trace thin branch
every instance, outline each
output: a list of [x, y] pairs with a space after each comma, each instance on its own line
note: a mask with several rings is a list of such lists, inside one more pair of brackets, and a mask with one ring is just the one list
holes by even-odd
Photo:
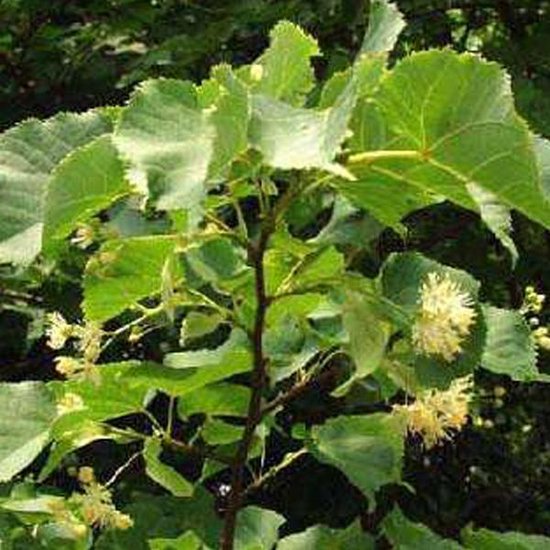
[[[263, 340], [267, 310], [270, 304], [270, 299], [267, 295], [264, 268], [264, 259], [270, 237], [276, 228], [280, 218], [297, 195], [307, 186], [307, 182], [303, 185], [291, 185], [270, 211], [264, 210], [260, 232], [256, 243], [251, 243], [248, 247], [249, 253], [255, 272], [256, 309], [254, 326], [250, 336], [253, 352], [252, 392], [249, 403], [245, 428], [233, 462], [231, 482], [231, 490], [225, 515], [220, 544], [221, 550], [233, 550], [237, 515], [242, 504], [244, 493], [243, 487], [245, 466], [248, 459], [248, 454], [256, 428], [262, 419], [262, 396], [267, 384], [267, 359], [264, 354]], [[268, 200], [263, 207], [268, 208]]]
[[298, 398], [309, 391], [317, 384], [321, 385], [334, 377], [334, 372], [329, 370], [322, 373], [317, 377], [311, 379], [307, 378], [299, 382], [293, 386], [286, 392], [281, 393], [277, 397], [267, 404], [264, 407], [261, 412], [262, 416], [264, 416]]
[[283, 461], [269, 469], [263, 476], [261, 476], [248, 486], [245, 492], [247, 494], [258, 489], [268, 481], [276, 476], [281, 471], [297, 460], [299, 458], [303, 456], [308, 452], [306, 448], [302, 448], [295, 452], [289, 453], [284, 457]]
[[142, 454], [142, 450], [136, 452], [122, 465], [117, 469], [111, 477], [104, 485], [106, 488], [110, 487], [125, 470]]
[[254, 366], [251, 397], [249, 403], [246, 425], [233, 463], [230, 496], [224, 519], [224, 525], [221, 538], [221, 550], [233, 550], [237, 515], [242, 502], [243, 492], [244, 470], [253, 436], [256, 428], [261, 419], [261, 401], [267, 378], [266, 363], [263, 347], [263, 337], [268, 300], [266, 294], [264, 266], [264, 257], [272, 230], [274, 217], [270, 217], [270, 221], [263, 224], [257, 244], [253, 251], [253, 260], [255, 271], [255, 290], [257, 303], [254, 327], [252, 335]]
[[167, 425], [166, 430], [166, 434], [171, 438], [173, 430], [175, 402], [175, 397], [171, 394], [169, 398], [168, 412]]

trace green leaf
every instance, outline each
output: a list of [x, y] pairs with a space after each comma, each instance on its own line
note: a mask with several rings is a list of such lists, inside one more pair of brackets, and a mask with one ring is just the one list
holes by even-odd
[[244, 252], [233, 244], [230, 240], [223, 238], [214, 238], [186, 251], [185, 256], [186, 261], [193, 273], [205, 282], [215, 283], [219, 283], [223, 280], [232, 278], [247, 270], [244, 260]]
[[531, 535], [518, 532], [498, 532], [485, 529], [474, 530], [470, 529], [466, 529], [462, 531], [462, 538], [467, 548], [475, 550], [547, 550], [550, 546], [550, 538], [539, 535]]
[[205, 313], [192, 311], [186, 316], [182, 322], [180, 333], [180, 341], [184, 346], [190, 341], [210, 334], [225, 320], [221, 313], [215, 312]]
[[212, 350], [207, 350], [172, 353], [165, 356], [165, 365], [170, 368], [158, 369], [158, 376], [153, 368], [142, 372], [148, 376], [152, 376], [151, 381], [155, 379], [163, 386], [159, 388], [175, 395], [185, 395], [214, 382], [218, 382], [235, 374], [248, 371], [252, 368], [252, 356], [246, 336], [240, 331], [236, 330], [224, 344]]
[[163, 538], [149, 539], [148, 542], [151, 550], [206, 550], [206, 547], [193, 531], [188, 531], [176, 538], [167, 539]]
[[160, 439], [152, 437], [146, 440], [144, 444], [143, 452], [146, 468], [146, 473], [150, 478], [177, 497], [188, 497], [192, 495], [194, 489], [193, 485], [174, 469], [161, 461], [160, 456], [162, 449], [162, 445]]
[[0, 405], [2, 412], [0, 419], [0, 482], [8, 481], [32, 462], [48, 442], [50, 426], [56, 414], [56, 409], [52, 394], [42, 382], [22, 382], [18, 383], [0, 383]]
[[[382, 223], [402, 232], [403, 228], [400, 222], [406, 216], [412, 212], [423, 208], [437, 202], [431, 194], [425, 190], [411, 185], [407, 180], [396, 173], [391, 173], [375, 166], [369, 167], [359, 167], [353, 171], [357, 181], [348, 181], [340, 180], [337, 184], [339, 189], [349, 201], [367, 211]], [[371, 128], [369, 120], [361, 122], [366, 128]]]
[[209, 165], [213, 157], [215, 134], [215, 128], [210, 120], [210, 116], [198, 107], [195, 87], [189, 82], [162, 79], [146, 81], [140, 85], [122, 114], [114, 135], [115, 144], [132, 167], [130, 178], [144, 194], [149, 195], [159, 209], [188, 209], [196, 215], [206, 192], [204, 184], [207, 178]]
[[94, 111], [79, 115], [63, 113], [43, 122], [33, 119], [24, 122], [0, 135], [0, 262], [11, 262], [19, 264], [29, 264], [41, 250], [45, 203], [50, 175], [57, 164], [72, 151], [88, 143], [97, 137], [110, 131], [111, 127], [107, 118]]
[[300, 533], [290, 535], [280, 540], [277, 546], [277, 550], [349, 550], [353, 549], [374, 550], [375, 546], [375, 542], [373, 538], [362, 530], [360, 523], [357, 520], [345, 529], [333, 529], [322, 525], [311, 527]]
[[232, 361], [246, 362], [251, 354], [248, 348], [248, 341], [243, 331], [236, 329], [231, 334], [228, 340], [221, 345], [213, 349], [203, 349], [195, 351], [187, 351], [170, 353], [165, 356], [164, 364], [175, 369], [186, 369], [213, 366], [229, 360], [230, 356]]
[[208, 419], [200, 431], [202, 437], [209, 445], [223, 445], [232, 443], [241, 440], [243, 433], [243, 426], [236, 426], [217, 419]]
[[[128, 382], [139, 387], [154, 387], [169, 394], [176, 396], [183, 396], [195, 391], [209, 384], [223, 380], [235, 374], [249, 371], [252, 363], [250, 355], [246, 350], [240, 349], [229, 353], [218, 361], [206, 362], [196, 362], [193, 367], [187, 358], [167, 356], [167, 367], [147, 365], [143, 365], [128, 372]], [[185, 362], [185, 367], [181, 366]]]
[[419, 523], [412, 522], [405, 517], [399, 507], [396, 507], [389, 515], [385, 517], [382, 524], [382, 528], [385, 535], [393, 545], [393, 547], [402, 550], [416, 550], [420, 548], [429, 548], [435, 550], [458, 550], [463, 548], [459, 543], [450, 539], [445, 539], [434, 533], [427, 527]]
[[401, 32], [406, 25], [402, 15], [394, 4], [389, 3], [385, 0], [374, 0], [370, 2], [369, 23], [361, 48], [353, 66], [344, 71], [335, 73], [324, 85], [319, 103], [320, 109], [332, 106], [338, 97], [346, 87], [354, 76], [360, 81], [360, 90], [359, 95], [361, 99], [375, 91], [383, 74], [388, 54], [394, 47]]
[[171, 368], [156, 364], [133, 361], [109, 364], [99, 366], [100, 381], [99, 386], [88, 380], [73, 380], [62, 383], [54, 382], [49, 384], [59, 398], [67, 392], [76, 394], [83, 400], [84, 408], [65, 414], [57, 419], [53, 427], [53, 433], [58, 436], [74, 428], [84, 420], [100, 421], [142, 411], [147, 396], [151, 390], [158, 390], [174, 396], [185, 396], [207, 385], [227, 378], [234, 374], [250, 370], [252, 363], [251, 352], [243, 345], [244, 337], [237, 335], [215, 350], [200, 352], [184, 352], [180, 354], [167, 354], [166, 361]]
[[270, 47], [243, 73], [254, 92], [275, 99], [297, 106], [303, 105], [306, 94], [313, 88], [315, 82], [313, 70], [310, 64], [310, 58], [320, 54], [316, 40], [303, 31], [299, 26], [287, 21], [281, 21], [272, 30], [270, 34]]
[[83, 308], [87, 319], [91, 321], [103, 322], [115, 316], [144, 298], [161, 292], [162, 271], [166, 261], [173, 253], [176, 242], [173, 237], [160, 235], [112, 240], [105, 243], [98, 252], [88, 262], [84, 279], [84, 297]]
[[205, 548], [218, 548], [221, 526], [221, 522], [216, 512], [213, 497], [205, 490], [197, 487], [192, 497], [188, 498], [178, 498], [171, 496], [154, 496], [147, 494], [137, 494], [134, 502], [123, 510], [131, 516], [134, 521], [134, 526], [127, 530], [105, 530], [94, 545], [99, 550], [149, 550], [148, 539], [155, 538], [175, 538], [191, 529], [203, 543]]
[[512, 227], [511, 211], [499, 201], [494, 194], [485, 190], [474, 184], [467, 184], [467, 188], [471, 196], [477, 204], [482, 219], [489, 228], [502, 244], [510, 253], [512, 260], [512, 264], [515, 265], [518, 258], [518, 251], [511, 237]]
[[131, 166], [130, 177], [140, 190], [151, 198], [160, 210], [186, 209], [189, 213], [189, 223], [193, 226], [197, 223], [203, 200], [206, 195], [206, 182], [210, 179], [217, 179], [224, 174], [232, 160], [247, 149], [247, 133], [250, 108], [247, 89], [235, 78], [228, 66], [223, 65], [213, 68], [211, 79], [198, 88], [188, 82], [164, 79], [147, 81], [139, 86], [128, 105], [123, 111], [115, 132], [115, 143]]
[[436, 273], [447, 276], [459, 285], [461, 292], [467, 292], [473, 301], [473, 306], [476, 311], [476, 320], [464, 342], [462, 351], [453, 362], [447, 362], [437, 356], [427, 356], [419, 354], [411, 354], [407, 361], [414, 366], [415, 375], [423, 387], [435, 386], [446, 389], [454, 378], [468, 375], [478, 366], [485, 343], [486, 333], [486, 325], [482, 311], [478, 301], [479, 283], [467, 272], [445, 266], [418, 253], [411, 253], [390, 254], [383, 267], [381, 278], [384, 295], [410, 314], [412, 323], [419, 307], [422, 285], [429, 273]]
[[60, 434], [58, 428], [53, 445], [50, 449], [46, 463], [43, 467], [38, 478], [38, 482], [42, 482], [53, 473], [53, 472], [61, 463], [65, 456], [95, 441], [111, 439], [117, 439], [114, 435], [109, 433], [104, 427], [97, 423], [84, 419], [79, 419], [75, 424], [73, 428]]
[[506, 374], [516, 381], [526, 382], [535, 380], [539, 373], [537, 367], [537, 355], [530, 329], [522, 315], [518, 312], [485, 305], [483, 311], [487, 324], [487, 330], [486, 343], [481, 360], [481, 366], [486, 369], [499, 374]]
[[262, 96], [253, 96], [252, 103], [253, 108], [250, 129], [250, 143], [262, 153], [265, 163], [275, 168], [286, 169], [308, 169], [317, 168], [348, 177], [342, 167], [333, 161], [344, 138], [348, 120], [353, 106], [353, 95], [351, 91], [341, 101], [328, 110], [320, 112], [294, 107], [282, 102]]
[[309, 169], [316, 168], [328, 171], [347, 179], [354, 179], [352, 175], [334, 160], [348, 132], [348, 125], [358, 96], [363, 86], [379, 77], [383, 59], [374, 61], [367, 56], [358, 59], [347, 82], [330, 107], [320, 110], [297, 108], [277, 100], [260, 95], [252, 95], [252, 117], [250, 125], [250, 143], [261, 152], [265, 163], [273, 167], [283, 169]]
[[124, 177], [124, 169], [111, 140], [111, 136], [105, 135], [78, 149], [66, 157], [54, 170], [48, 185], [46, 201], [43, 240], [46, 246], [51, 239], [63, 239], [76, 228], [77, 224], [85, 221], [94, 214], [105, 208], [117, 198], [127, 193], [129, 189]]
[[[82, 401], [82, 408], [63, 414], [56, 419], [52, 427], [52, 434], [56, 439], [61, 438], [74, 431], [83, 430], [88, 421], [98, 422], [123, 416], [142, 411], [144, 407], [144, 400], [149, 388], [146, 384], [139, 384], [132, 380], [132, 373], [139, 372], [147, 366], [135, 361], [128, 362], [114, 363], [98, 366], [100, 380], [99, 385], [87, 379], [49, 382], [48, 386], [53, 390], [58, 400], [67, 394], [76, 394]], [[154, 365], [157, 369], [161, 367]]]
[[539, 137], [535, 137], [534, 145], [535, 147], [535, 152], [537, 156], [537, 161], [543, 194], [547, 200], [550, 200], [550, 140]]
[[335, 200], [331, 217], [329, 221], [312, 241], [318, 244], [324, 245], [337, 244], [345, 244], [360, 248], [367, 248], [371, 242], [376, 239], [380, 235], [384, 228], [377, 220], [352, 206], [348, 200], [340, 196]]
[[287, 367], [292, 361], [292, 356], [301, 352], [305, 342], [305, 335], [307, 328], [301, 320], [289, 313], [278, 324], [265, 331], [264, 342], [265, 355], [269, 357], [270, 361], [274, 367]]
[[345, 267], [345, 263], [343, 255], [336, 250], [336, 247], [320, 247], [302, 258], [293, 268], [292, 273], [292, 278], [289, 279], [289, 287], [293, 289], [306, 288], [313, 285], [321, 284], [325, 281], [330, 281], [338, 277], [343, 274]]
[[235, 550], [271, 550], [278, 539], [278, 530], [284, 521], [282, 516], [272, 511], [253, 506], [248, 506], [240, 511], [237, 517], [237, 523], [235, 537]]
[[313, 427], [311, 450], [318, 459], [341, 469], [351, 482], [355, 485], [369, 498], [371, 507], [373, 507], [375, 493], [383, 484], [400, 482], [405, 428], [402, 421], [398, 416], [378, 413], [365, 416], [342, 416], [328, 420], [324, 425]]
[[201, 413], [212, 415], [235, 416], [246, 416], [250, 397], [250, 388], [228, 383], [218, 383], [204, 387], [186, 395], [178, 400], [178, 410], [183, 418], [194, 414]]
[[477, 210], [476, 201], [472, 199], [467, 187], [469, 183], [494, 194], [497, 199], [510, 208], [514, 208], [546, 227], [550, 227], [550, 206], [542, 194], [532, 137], [527, 126], [515, 113], [509, 78], [496, 64], [483, 61], [476, 56], [444, 50], [417, 53], [404, 59], [383, 80], [375, 99], [387, 120], [392, 135], [385, 148], [418, 151], [422, 156], [417, 159], [397, 159], [376, 161], [369, 166], [373, 174], [381, 174], [445, 197], [467, 208]]
[[371, 4], [369, 18], [369, 24], [366, 35], [363, 42], [360, 53], [390, 52], [394, 47], [401, 32], [406, 25], [403, 17], [397, 6], [385, 0], [373, 0]]
[[351, 379], [338, 389], [335, 395], [343, 395], [355, 380], [366, 376], [374, 372], [379, 366], [384, 356], [386, 348], [391, 332], [391, 325], [386, 318], [380, 315], [380, 307], [376, 307], [373, 303], [373, 297], [368, 297], [355, 292], [348, 292], [343, 307], [343, 325], [349, 336], [349, 352], [355, 364], [355, 371]]
[[[388, 172], [376, 164], [367, 164], [354, 167], [353, 172], [358, 181], [346, 181], [342, 180], [337, 182], [338, 187], [347, 198], [353, 203], [368, 211], [381, 222], [392, 227], [398, 231], [404, 231], [400, 223], [403, 218], [411, 212], [425, 207], [437, 201], [433, 194], [422, 188], [413, 185], [398, 174]], [[388, 121], [372, 97], [376, 90], [370, 90], [359, 98], [350, 122], [350, 129], [352, 135], [349, 141], [349, 147], [351, 151], [358, 152], [385, 149], [387, 145], [397, 138], [388, 127]]]
[[303, 294], [290, 295], [281, 297], [271, 303], [267, 312], [266, 323], [268, 327], [275, 326], [288, 317], [288, 312], [291, 311], [294, 318], [304, 318], [314, 311], [324, 299], [323, 295], [319, 293], [305, 293]]
[[[248, 91], [241, 81], [237, 79], [228, 65], [219, 65], [212, 68], [211, 73], [211, 82], [216, 83], [216, 96], [210, 107], [212, 111], [209, 116], [216, 130], [216, 136], [214, 141], [212, 161], [209, 167], [209, 179], [216, 178], [224, 175], [232, 161], [239, 155], [245, 152], [248, 147], [248, 127], [250, 115], [250, 100]], [[199, 87], [199, 96], [201, 91]]]

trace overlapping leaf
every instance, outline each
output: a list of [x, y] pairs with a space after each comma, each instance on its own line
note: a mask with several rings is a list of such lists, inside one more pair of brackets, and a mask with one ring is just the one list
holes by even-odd
[[53, 395], [42, 382], [22, 382], [20, 383], [6, 383], [0, 384], [0, 406], [2, 410], [2, 415], [0, 419], [0, 481], [8, 481], [32, 462], [48, 442], [50, 426], [56, 414], [56, 409]]
[[496, 64], [485, 62], [475, 56], [443, 50], [423, 52], [411, 55], [399, 63], [382, 82], [379, 92], [375, 98], [390, 131], [383, 149], [410, 150], [421, 153], [422, 159], [397, 159], [376, 161], [369, 166], [370, 175], [363, 173], [361, 179], [377, 178], [381, 175], [448, 198], [461, 205], [474, 210], [478, 208], [468, 189], [471, 183], [490, 193], [506, 206], [517, 209], [545, 226], [550, 228], [550, 207], [541, 190], [539, 170], [533, 148], [533, 140], [526, 125], [515, 113], [508, 77]]
[[393, 49], [401, 32], [406, 25], [402, 14], [394, 3], [390, 3], [386, 0], [372, 0], [369, 15], [369, 25], [360, 52], [361, 54], [369, 53], [388, 52]]
[[441, 537], [422, 524], [413, 522], [406, 518], [397, 506], [389, 515], [385, 517], [382, 526], [383, 531], [385, 535], [395, 548], [403, 550], [415, 550], [419, 548], [429, 548], [435, 550], [459, 550], [463, 548], [458, 542]]
[[535, 380], [538, 374], [537, 363], [537, 354], [530, 329], [525, 320], [519, 312], [487, 306], [484, 309], [484, 314], [487, 320], [487, 341], [481, 360], [481, 365], [490, 371], [510, 376], [514, 381], [526, 381]]
[[42, 233], [45, 213], [46, 198], [50, 176], [56, 165], [72, 151], [88, 143], [97, 137], [110, 131], [112, 126], [107, 118], [97, 112], [89, 112], [81, 115], [63, 113], [43, 122], [32, 119], [24, 122], [0, 135], [0, 262], [10, 262], [24, 264], [31, 262], [41, 250]]
[[375, 541], [371, 536], [363, 531], [358, 521], [353, 523], [345, 529], [334, 529], [324, 526], [317, 526], [311, 527], [300, 533], [293, 534], [282, 539], [277, 546], [277, 550], [347, 550], [353, 548], [360, 548], [364, 550], [373, 550], [375, 547]]
[[161, 461], [160, 456], [162, 450], [162, 446], [160, 440], [156, 438], [148, 438], [144, 444], [143, 455], [146, 466], [146, 472], [148, 476], [175, 496], [180, 497], [188, 497], [192, 495], [194, 486], [172, 467]]
[[253, 506], [248, 506], [242, 510], [239, 514], [237, 522], [235, 540], [235, 550], [271, 550], [278, 539], [278, 529], [284, 521], [283, 517], [275, 512], [257, 507]]
[[486, 529], [472, 530], [474, 529], [465, 529], [462, 534], [466, 547], [475, 550], [547, 550], [550, 546], [550, 537], [546, 537], [541, 535], [534, 535], [517, 532], [499, 532]]
[[74, 230], [78, 223], [86, 221], [93, 214], [108, 206], [113, 200], [129, 191], [124, 175], [124, 169], [109, 135], [105, 135], [78, 149], [63, 160], [54, 171], [48, 186], [46, 201], [43, 239], [47, 247], [48, 241], [65, 237]]
[[159, 235], [112, 240], [105, 243], [100, 250], [88, 263], [84, 279], [84, 297], [83, 308], [87, 318], [92, 321], [103, 322], [117, 315], [143, 298], [161, 292], [162, 271], [166, 261], [174, 253], [175, 241], [172, 237]]
[[188, 82], [173, 80], [150, 80], [140, 86], [123, 112], [114, 137], [116, 145], [131, 165], [130, 177], [142, 192], [150, 197], [159, 209], [184, 209], [189, 211], [192, 222], [196, 222], [206, 190], [205, 184], [209, 177], [218, 177], [238, 153], [245, 148], [248, 119], [248, 98], [246, 90], [235, 78], [228, 67], [222, 66], [213, 70], [212, 80], [198, 88]]
[[312, 432], [313, 438], [312, 451], [317, 458], [342, 470], [353, 484], [354, 484], [368, 496], [372, 505], [376, 491], [384, 484], [400, 481], [403, 450], [404, 428], [400, 417], [379, 413], [366, 416], [342, 416], [328, 420], [325, 424], [314, 428]]
[[306, 94], [313, 88], [315, 81], [313, 70], [310, 63], [310, 58], [320, 54], [319, 49], [316, 41], [299, 27], [289, 21], [281, 21], [272, 30], [270, 34], [270, 47], [251, 66], [247, 67], [243, 73], [254, 92], [296, 106], [302, 105]]

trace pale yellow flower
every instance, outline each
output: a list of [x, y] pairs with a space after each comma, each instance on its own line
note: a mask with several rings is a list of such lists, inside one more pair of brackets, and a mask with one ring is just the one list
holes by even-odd
[[432, 271], [422, 285], [419, 303], [419, 311], [412, 330], [412, 338], [413, 344], [419, 354], [441, 356], [447, 362], [453, 361], [462, 350], [462, 345], [465, 338], [469, 333], [474, 323], [477, 314], [473, 307], [473, 299], [468, 293], [463, 291], [458, 283], [454, 281], [446, 274], [442, 276]]
[[57, 499], [48, 503], [48, 507], [54, 518], [55, 522], [71, 530], [75, 537], [83, 539], [88, 533], [88, 527], [75, 515], [73, 510], [71, 510], [67, 500], [59, 498], [55, 498]]
[[73, 357], [65, 356], [60, 356], [55, 359], [56, 367], [56, 371], [60, 374], [70, 379], [73, 378], [83, 370], [83, 365], [81, 361]]
[[113, 514], [111, 518], [111, 522], [112, 528], [122, 530], [126, 530], [130, 528], [134, 525], [133, 519], [127, 514], [121, 513], [120, 511], [116, 510], [114, 514]]
[[48, 346], [54, 349], [58, 350], [63, 348], [67, 340], [75, 335], [75, 326], [68, 323], [62, 315], [58, 312], [54, 312], [47, 315], [47, 320], [48, 326], [46, 330], [46, 335], [48, 338]]
[[99, 386], [101, 379], [98, 367], [95, 364], [88, 361], [66, 356], [60, 356], [55, 359], [56, 365], [56, 371], [70, 380], [87, 380]]
[[124, 514], [117, 510], [112, 501], [112, 495], [108, 488], [96, 481], [94, 470], [89, 467], [83, 467], [79, 469], [78, 478], [81, 483], [84, 492], [81, 494], [74, 494], [70, 499], [72, 503], [77, 505], [85, 522], [90, 526], [102, 529], [128, 529], [133, 525], [133, 521], [128, 515]]
[[550, 352], [550, 330], [546, 327], [540, 327], [535, 329], [532, 333], [533, 340], [535, 344], [538, 348], [543, 349]]
[[93, 468], [88, 466], [84, 466], [79, 468], [77, 477], [80, 483], [85, 484], [89, 484], [95, 482], [95, 474]]
[[394, 406], [394, 412], [405, 416], [409, 432], [420, 435], [426, 448], [430, 448], [437, 444], [449, 439], [467, 423], [469, 412], [469, 404], [471, 400], [471, 390], [473, 383], [471, 375], [454, 380], [448, 390], [441, 391], [433, 389], [427, 390], [416, 396], [416, 400], [412, 404]]
[[83, 354], [85, 361], [91, 363], [95, 363], [99, 357], [101, 350], [101, 343], [103, 335], [103, 332], [100, 327], [92, 323], [88, 323], [83, 327], [79, 327], [78, 334], [79, 339], [78, 346], [79, 349]]
[[544, 294], [538, 294], [533, 286], [527, 286], [525, 289], [525, 294], [524, 301], [519, 311], [524, 315], [530, 313], [539, 313], [542, 311], [546, 297]]

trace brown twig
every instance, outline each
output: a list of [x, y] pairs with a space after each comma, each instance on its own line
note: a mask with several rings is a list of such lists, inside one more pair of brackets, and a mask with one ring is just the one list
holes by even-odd
[[261, 419], [261, 400], [267, 377], [266, 366], [266, 360], [263, 349], [263, 336], [268, 300], [266, 295], [264, 265], [264, 256], [272, 229], [271, 224], [265, 224], [262, 229], [256, 247], [251, 250], [255, 273], [255, 290], [257, 303], [254, 327], [252, 335], [253, 354], [254, 364], [251, 398], [249, 402], [246, 425], [235, 458], [232, 469], [231, 488], [227, 509], [225, 513], [221, 542], [221, 550], [232, 550], [234, 541], [237, 515], [241, 504], [243, 492], [244, 466], [247, 460], [249, 450], [256, 427]]
[[285, 211], [295, 196], [303, 191], [302, 185], [294, 185], [289, 187], [280, 199], [268, 213], [266, 205], [259, 235], [255, 243], [249, 243], [248, 251], [255, 273], [256, 312], [253, 330], [249, 334], [253, 350], [252, 391], [248, 408], [246, 424], [232, 466], [231, 488], [224, 518], [224, 523], [220, 543], [221, 550], [233, 550], [237, 516], [242, 503], [244, 492], [244, 473], [249, 451], [255, 431], [262, 418], [262, 396], [267, 384], [267, 359], [264, 354], [263, 343], [266, 313], [272, 299], [267, 294], [265, 281], [264, 260], [270, 238], [276, 227], [280, 217]]
[[262, 417], [298, 398], [308, 391], [317, 386], [323, 387], [327, 383], [334, 380], [336, 375], [335, 371], [329, 368], [313, 378], [307, 378], [298, 382], [287, 391], [279, 394], [278, 396], [264, 406], [261, 411]]

